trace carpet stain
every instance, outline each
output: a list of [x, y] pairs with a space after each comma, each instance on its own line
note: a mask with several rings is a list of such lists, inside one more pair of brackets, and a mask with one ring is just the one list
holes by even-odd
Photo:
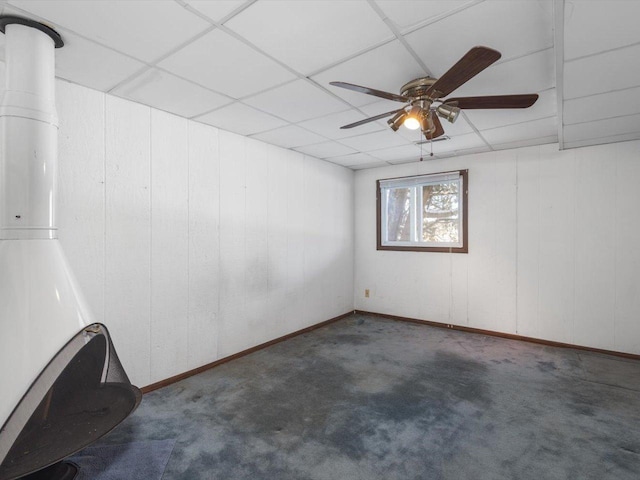
[[640, 433], [631, 426], [640, 424], [640, 400], [635, 392], [575, 378], [575, 352], [521, 343], [408, 324], [362, 315], [349, 318], [225, 364], [145, 396], [139, 409], [105, 439], [105, 443], [170, 438], [178, 438], [163, 480], [265, 479], [292, 480], [457, 480], [468, 477], [477, 480], [561, 480], [567, 478], [633, 480], [640, 478]]
[[340, 334], [332, 337], [333, 344], [338, 345], [366, 345], [370, 343], [370, 339], [366, 335], [360, 334]]
[[594, 407], [594, 399], [588, 396], [577, 393], [571, 392], [569, 396], [569, 401], [567, 405], [568, 410], [573, 414], [577, 415], [593, 417], [596, 415], [596, 411]]
[[544, 373], [552, 372], [557, 370], [557, 368], [554, 362], [552, 361], [539, 361], [538, 360], [537, 365], [538, 370]]
[[640, 454], [640, 452], [632, 447], [620, 446], [619, 448], [624, 451], [628, 453], [634, 454], [636, 455]]
[[233, 424], [242, 430], [259, 434], [268, 434], [277, 429], [299, 433], [306, 429], [322, 427], [337, 404], [346, 400], [348, 396], [348, 386], [352, 379], [350, 373], [339, 363], [315, 357], [287, 371], [284, 376], [272, 379], [268, 382], [250, 382], [236, 397], [233, 402], [223, 406], [222, 410], [228, 414]]
[[[407, 375], [400, 376], [386, 385], [383, 391], [372, 393], [355, 388], [358, 371], [352, 371], [344, 363], [312, 355], [304, 359], [299, 359], [287, 370], [265, 382], [249, 382], [235, 392], [233, 402], [221, 403], [219, 415], [229, 423], [230, 430], [243, 434], [246, 443], [252, 437], [291, 451], [295, 450], [299, 439], [319, 445], [336, 455], [358, 462], [374, 451], [377, 458], [383, 460], [392, 453], [388, 447], [396, 437], [419, 425], [421, 438], [435, 434], [443, 438], [458, 430], [466, 418], [457, 410], [457, 403], [468, 402], [479, 413], [491, 404], [491, 396], [485, 379], [488, 368], [479, 362], [444, 351], [437, 351], [434, 360], [411, 366]], [[337, 335], [332, 338], [344, 344], [363, 337], [353, 335]]]

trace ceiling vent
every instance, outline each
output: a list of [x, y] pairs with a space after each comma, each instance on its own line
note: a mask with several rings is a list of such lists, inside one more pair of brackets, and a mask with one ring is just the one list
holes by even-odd
[[415, 143], [416, 145], [420, 145], [440, 142], [450, 140], [450, 136], [444, 135], [430, 140], [424, 140], [416, 142]]

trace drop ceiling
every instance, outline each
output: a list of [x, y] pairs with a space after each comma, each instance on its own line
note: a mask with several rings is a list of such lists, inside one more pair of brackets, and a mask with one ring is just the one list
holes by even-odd
[[[555, 142], [565, 148], [640, 138], [640, 30], [635, 26], [640, 13], [640, 1], [630, 0], [259, 0], [90, 0], [0, 0], [0, 12], [42, 20], [58, 29], [67, 45], [57, 52], [57, 77], [198, 121], [356, 169], [415, 161], [421, 156], [420, 135], [403, 127], [394, 134], [383, 120], [343, 131], [338, 127], [403, 105], [331, 86], [329, 82], [339, 80], [395, 93], [409, 80], [425, 75], [440, 76], [474, 45], [484, 45], [499, 50], [503, 58], [458, 89], [454, 96], [539, 93], [539, 101], [529, 109], [493, 111], [472, 110], [464, 113], [455, 124], [443, 123], [448, 139], [432, 145], [435, 158]], [[425, 143], [424, 154], [432, 148]]]

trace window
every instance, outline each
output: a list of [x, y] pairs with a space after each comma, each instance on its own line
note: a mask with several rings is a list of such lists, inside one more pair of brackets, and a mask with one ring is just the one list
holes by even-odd
[[468, 253], [467, 236], [467, 170], [381, 180], [377, 180], [377, 250], [398, 250]]

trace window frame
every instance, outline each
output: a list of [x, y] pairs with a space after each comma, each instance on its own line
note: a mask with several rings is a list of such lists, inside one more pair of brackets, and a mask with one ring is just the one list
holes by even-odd
[[[431, 252], [450, 253], [468, 253], [468, 218], [469, 214], [468, 203], [468, 169], [443, 172], [439, 172], [401, 177], [395, 177], [376, 180], [376, 212], [377, 250], [398, 251]], [[439, 247], [435, 246], [401, 245], [382, 245], [382, 206], [381, 181], [407, 179], [431, 175], [435, 176], [440, 175], [452, 174], [457, 172], [460, 176], [462, 186], [461, 190], [462, 218], [462, 247], [457, 247], [445, 246]]]

